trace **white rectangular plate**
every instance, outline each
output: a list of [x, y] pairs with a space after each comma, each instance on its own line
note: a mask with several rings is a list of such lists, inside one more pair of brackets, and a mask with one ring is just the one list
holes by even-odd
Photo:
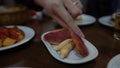
[[75, 64], [80, 64], [85, 63], [94, 59], [98, 56], [98, 51], [95, 46], [85, 39], [83, 39], [84, 42], [88, 50], [89, 54], [87, 57], [83, 57], [75, 51], [75, 49], [72, 50], [67, 57], [68, 58], [64, 58], [64, 59], [60, 57], [59, 53], [55, 50], [53, 49], [53, 45], [52, 45], [44, 39], [44, 36], [48, 33], [50, 32], [47, 32], [45, 33], [41, 36], [41, 39], [45, 45], [52, 56], [59, 61], [64, 62], [62, 63]]

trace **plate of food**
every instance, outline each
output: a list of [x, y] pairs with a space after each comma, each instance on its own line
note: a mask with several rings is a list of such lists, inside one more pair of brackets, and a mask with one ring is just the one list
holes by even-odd
[[56, 59], [61, 62], [69, 64], [80, 64], [88, 62], [94, 59], [98, 56], [98, 51], [96, 47], [86, 39], [84, 38], [78, 38], [78, 37], [75, 33], [71, 32], [66, 29], [56, 29], [58, 30], [49, 31], [42, 34], [41, 39], [44, 44], [48, 50], [51, 55]]
[[98, 20], [100, 24], [110, 27], [114, 27], [114, 20], [113, 20], [111, 15], [107, 15], [109, 16], [104, 16], [99, 18]]
[[108, 62], [107, 68], [120, 68], [120, 54], [119, 54], [115, 56]]
[[13, 48], [19, 46], [24, 43], [28, 41], [34, 37], [35, 33], [35, 32], [32, 28], [25, 26], [14, 26], [10, 25], [12, 26], [6, 26], [0, 27], [0, 31], [1, 29], [0, 34], [0, 51], [1, 51]]
[[75, 23], [78, 25], [83, 25], [81, 26], [85, 25], [89, 25], [95, 23], [96, 19], [96, 18], [90, 15], [85, 14], [81, 14], [83, 15], [79, 15], [75, 20]]

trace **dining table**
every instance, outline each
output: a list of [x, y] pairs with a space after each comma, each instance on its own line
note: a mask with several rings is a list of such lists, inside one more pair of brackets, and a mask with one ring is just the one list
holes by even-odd
[[113, 38], [113, 35], [114, 31], [113, 27], [111, 27], [105, 26], [99, 23], [98, 19], [96, 19], [95, 23], [88, 25], [80, 26], [80, 25], [78, 26], [82, 31], [84, 34], [86, 39], [94, 45], [98, 51], [98, 53], [97, 57], [90, 61], [84, 63], [76, 64], [70, 64], [62, 62], [61, 62], [53, 57], [50, 53], [41, 39], [41, 35], [46, 32], [49, 31], [51, 31], [57, 29], [62, 28], [55, 20], [48, 16], [43, 16], [42, 19], [31, 19], [24, 23], [19, 25], [26, 26], [32, 28], [35, 32], [35, 34], [33, 38], [27, 42], [16, 47], [5, 50], [0, 51], [0, 68], [34, 68], [107, 68], [107, 66], [109, 62], [115, 55], [120, 54], [120, 40], [117, 40]]

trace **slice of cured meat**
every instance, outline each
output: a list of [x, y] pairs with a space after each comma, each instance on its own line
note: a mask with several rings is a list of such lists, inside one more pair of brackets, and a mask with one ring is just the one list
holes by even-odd
[[70, 32], [66, 29], [62, 28], [63, 29], [59, 29], [52, 31], [44, 36], [45, 40], [46, 40], [50, 43], [54, 45], [56, 45], [60, 43], [61, 42], [66, 39], [71, 38]]
[[82, 56], [84, 57], [88, 55], [88, 51], [82, 39], [76, 34], [72, 32], [71, 31], [71, 36], [77, 50], [81, 55]]

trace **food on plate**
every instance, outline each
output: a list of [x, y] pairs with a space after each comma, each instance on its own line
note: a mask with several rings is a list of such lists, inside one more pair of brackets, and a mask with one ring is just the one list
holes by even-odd
[[74, 43], [73, 43], [72, 39], [67, 39], [63, 41], [62, 42], [55, 46], [52, 47], [57, 51], [60, 52], [60, 57], [62, 58], [66, 58], [70, 52], [74, 47]]
[[59, 50], [69, 43], [72, 42], [72, 39], [67, 39], [63, 41], [62, 42], [55, 46], [54, 45], [54, 49], [58, 51]]
[[51, 45], [55, 45], [53, 46], [53, 50], [54, 48], [55, 50], [60, 52], [62, 58], [68, 57], [67, 56], [72, 49], [75, 48], [76, 48], [76, 49], [78, 53], [79, 54], [84, 57], [86, 57], [88, 55], [88, 51], [86, 46], [81, 38], [76, 35], [78, 34], [73, 33], [73, 32], [63, 28], [64, 29], [60, 29], [54, 30], [48, 33], [44, 36], [45, 40], [51, 44]]
[[[70, 51], [74, 48], [74, 43], [71, 41], [69, 42], [60, 49], [60, 54], [61, 58], [65, 58], [69, 55]], [[71, 40], [72, 40], [72, 39], [71, 38]]]
[[75, 23], [80, 22], [82, 22], [83, 18], [82, 19], [82, 15], [81, 15], [77, 16], [77, 18], [75, 19]]
[[2, 44], [4, 46], [6, 46], [14, 44], [16, 41], [16, 40], [8, 37], [6, 38], [5, 39]]
[[66, 29], [62, 28], [64, 29], [60, 29], [54, 30], [44, 36], [45, 40], [46, 40], [50, 43], [54, 45], [56, 45], [63, 41], [64, 40], [68, 38], [70, 38], [70, 32]]
[[16, 43], [22, 40], [24, 37], [25, 36], [23, 31], [16, 26], [15, 26], [11, 28], [4, 27], [0, 27], [0, 47], [8, 46]]
[[76, 36], [78, 35], [72, 32], [71, 33], [72, 39], [78, 52], [84, 57], [88, 55], [88, 51], [83, 41], [80, 37]]
[[24, 32], [16, 26], [12, 28], [8, 28], [9, 36], [11, 38], [15, 39], [17, 42], [23, 39], [24, 37]]

